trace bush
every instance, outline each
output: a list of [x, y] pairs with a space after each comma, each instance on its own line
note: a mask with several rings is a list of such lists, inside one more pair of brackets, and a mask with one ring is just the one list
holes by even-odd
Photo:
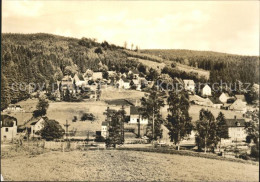
[[95, 120], [95, 116], [91, 113], [84, 113], [81, 118], [81, 121], [86, 121], [87, 120], [94, 121]]
[[247, 153], [242, 153], [244, 154], [240, 154], [239, 157], [240, 158], [244, 159], [245, 160], [249, 160], [250, 158]]
[[105, 142], [105, 138], [103, 136], [99, 135], [97, 135], [95, 139], [95, 142]]
[[257, 146], [253, 146], [252, 145], [251, 150], [250, 156], [254, 158], [259, 159], [259, 146], [255, 145]]

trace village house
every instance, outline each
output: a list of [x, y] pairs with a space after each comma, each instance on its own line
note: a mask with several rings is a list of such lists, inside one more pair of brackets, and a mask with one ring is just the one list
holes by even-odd
[[230, 140], [234, 142], [239, 141], [245, 141], [246, 139], [247, 134], [245, 128], [245, 121], [246, 123], [245, 119], [237, 119], [235, 115], [234, 119], [226, 119], [226, 121], [228, 129], [228, 135]]
[[81, 86], [85, 84], [86, 82], [83, 77], [82, 75], [75, 74], [73, 78], [73, 84], [74, 82], [76, 86]]
[[4, 110], [2, 111], [4, 112], [24, 112], [24, 111], [20, 105], [11, 104]]
[[227, 94], [229, 93], [224, 93], [224, 92], [219, 96], [219, 100], [223, 103], [227, 103], [227, 100], [231, 97]]
[[192, 80], [183, 80], [184, 84], [184, 88], [185, 90], [190, 92], [193, 93], [195, 92], [195, 82]]
[[65, 75], [62, 80], [61, 83], [61, 89], [63, 90], [70, 89], [73, 85], [73, 80], [71, 76], [69, 75]]
[[239, 99], [244, 102], [246, 102], [245, 96], [243, 95], [235, 95], [235, 99], [238, 100]]
[[147, 87], [148, 85], [148, 81], [145, 79], [147, 78], [141, 77], [139, 79], [141, 85], [141, 89], [143, 87]]
[[140, 107], [132, 106], [130, 108], [130, 119], [129, 124], [138, 124], [140, 121], [140, 124], [148, 124], [148, 118], [144, 118], [139, 110]]
[[101, 136], [105, 138], [109, 137], [108, 136], [108, 122], [106, 121], [104, 122], [102, 122], [101, 129]]
[[122, 78], [118, 81], [117, 86], [118, 84], [118, 88], [129, 89], [130, 87], [130, 80], [129, 80], [125, 78]]
[[201, 94], [202, 96], [207, 97], [212, 95], [211, 91], [211, 87], [210, 89], [209, 85], [206, 84], [202, 89]]
[[13, 117], [6, 115], [1, 115], [1, 141], [8, 141], [12, 140], [16, 137], [17, 133], [17, 119]]
[[69, 85], [73, 83], [73, 80], [71, 76], [69, 75], [65, 75], [63, 78], [61, 83], [63, 84], [61, 85]]
[[91, 76], [92, 78], [93, 72], [93, 71], [89, 69], [87, 69], [85, 73], [84, 72], [83, 76], [86, 82]]
[[31, 129], [30, 138], [40, 138], [40, 135], [36, 133], [38, 132], [44, 127], [45, 119], [44, 117], [40, 117], [42, 118], [35, 120], [37, 121], [33, 121], [30, 123]]
[[136, 87], [136, 91], [137, 90], [141, 91], [141, 85], [139, 80], [137, 79], [133, 79], [130, 83], [131, 87], [132, 85]]
[[241, 99], [237, 99], [235, 102], [230, 105], [229, 109], [232, 110], [243, 113], [245, 113], [247, 109], [246, 106], [246, 102], [242, 101]]
[[223, 104], [222, 103], [219, 99], [218, 97], [209, 97], [210, 101], [212, 102], [212, 106], [215, 108], [216, 108], [220, 109]]
[[92, 78], [94, 81], [101, 80], [103, 79], [103, 75], [102, 72], [93, 72]]
[[190, 101], [195, 104], [208, 107], [214, 107], [214, 105], [212, 101], [208, 98], [203, 98], [197, 95], [193, 95], [191, 96], [190, 97]]
[[131, 70], [128, 72], [128, 76], [129, 74], [133, 74], [133, 79], [139, 79], [139, 74], [141, 73], [137, 70]]

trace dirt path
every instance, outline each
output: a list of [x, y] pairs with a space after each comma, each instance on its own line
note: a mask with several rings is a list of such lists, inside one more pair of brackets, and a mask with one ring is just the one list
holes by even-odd
[[107, 181], [149, 181], [153, 180], [160, 181], [175, 181], [173, 180], [196, 181], [206, 180], [215, 181], [258, 181], [258, 170], [259, 166], [254, 165], [200, 158], [167, 154], [149, 153], [130, 151], [108, 151], [89, 151], [83, 152], [77, 151], [61, 153], [59, 152], [46, 153], [32, 158], [25, 157], [4, 159], [1, 160], [2, 166], [1, 166], [3, 177], [7, 180], [15, 180], [38, 181], [42, 180], [53, 181]]

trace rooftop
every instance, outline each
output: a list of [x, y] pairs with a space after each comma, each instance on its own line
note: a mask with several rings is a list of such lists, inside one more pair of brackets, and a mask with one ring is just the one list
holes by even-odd
[[15, 121], [16, 126], [17, 124], [17, 119], [14, 117], [6, 115], [1, 115], [1, 127], [13, 127]]
[[233, 118], [235, 119], [226, 119], [227, 126], [230, 127], [245, 127], [245, 119], [239, 119]]

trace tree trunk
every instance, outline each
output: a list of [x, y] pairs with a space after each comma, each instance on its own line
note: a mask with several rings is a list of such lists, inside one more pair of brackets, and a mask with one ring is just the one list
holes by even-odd
[[178, 152], [180, 149], [180, 130], [178, 133], [178, 139], [177, 137], [178, 143], [177, 142], [178, 147]]
[[206, 155], [207, 150], [207, 146], [206, 143], [207, 145], [207, 140], [205, 136], [205, 145], [204, 152]]
[[153, 111], [152, 122], [152, 138], [154, 141], [154, 109], [153, 107]]
[[219, 151], [220, 153], [221, 149], [221, 138], [220, 138]]

